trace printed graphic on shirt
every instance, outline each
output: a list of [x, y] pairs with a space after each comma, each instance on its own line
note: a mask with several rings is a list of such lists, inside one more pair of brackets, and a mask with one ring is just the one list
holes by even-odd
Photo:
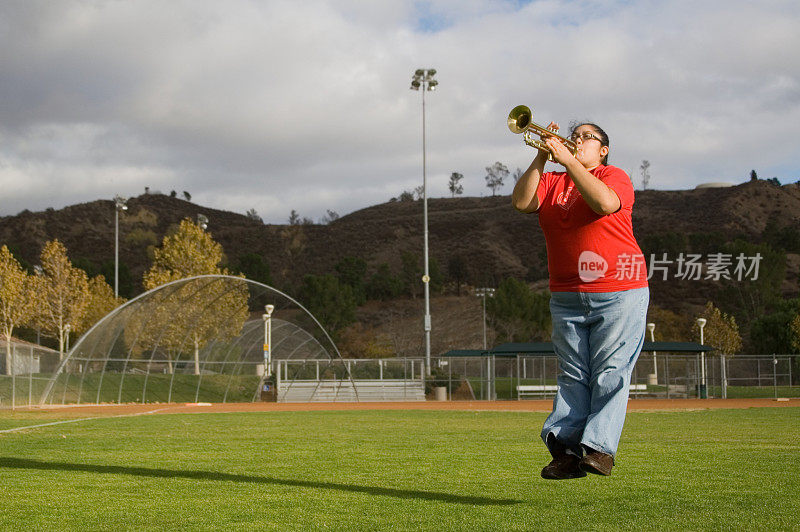
[[565, 210], [569, 210], [574, 203], [580, 195], [580, 191], [576, 190], [574, 184], [570, 184], [566, 191], [558, 194], [556, 198], [556, 204]]
[[608, 263], [603, 257], [596, 253], [587, 250], [582, 252], [579, 257], [578, 264], [578, 270], [580, 278], [583, 282], [593, 282], [603, 277], [608, 269]]

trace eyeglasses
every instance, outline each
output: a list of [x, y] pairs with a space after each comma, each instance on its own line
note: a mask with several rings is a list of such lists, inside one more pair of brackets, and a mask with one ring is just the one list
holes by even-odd
[[582, 143], [593, 139], [596, 140], [602, 144], [602, 140], [594, 134], [590, 132], [584, 132], [580, 134], [574, 133], [568, 138], [573, 142], [577, 142], [579, 139]]

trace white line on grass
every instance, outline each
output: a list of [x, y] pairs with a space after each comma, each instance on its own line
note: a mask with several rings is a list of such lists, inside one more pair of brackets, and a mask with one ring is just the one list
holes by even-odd
[[17, 427], [9, 429], [0, 430], [0, 434], [4, 433], [8, 433], [56, 425], [70, 423], [74, 423], [84, 421], [100, 419], [104, 419], [126, 417], [131, 417], [152, 414], [168, 409], [166, 408], [162, 408], [155, 410], [130, 414], [125, 414], [110, 416], [103, 416], [83, 418], [59, 421], [29, 426]]

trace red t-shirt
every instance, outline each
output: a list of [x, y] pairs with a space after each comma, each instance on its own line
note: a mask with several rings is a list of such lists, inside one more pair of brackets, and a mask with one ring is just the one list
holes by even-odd
[[616, 193], [620, 200], [621, 206], [617, 212], [607, 215], [599, 215], [590, 208], [566, 172], [545, 172], [540, 180], [537, 191], [540, 207], [538, 211], [539, 219], [546, 241], [551, 292], [611, 292], [648, 287], [645, 260], [633, 234], [632, 225], [633, 186], [627, 174], [617, 167], [601, 165], [590, 172]]

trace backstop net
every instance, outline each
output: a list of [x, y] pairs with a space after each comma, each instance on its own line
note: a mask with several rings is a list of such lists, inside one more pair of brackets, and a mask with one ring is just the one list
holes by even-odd
[[[276, 371], [281, 361], [294, 360], [314, 361], [324, 374], [351, 383], [351, 378], [333, 341], [316, 319], [294, 299], [274, 288], [239, 277], [210, 275], [190, 278], [162, 285], [126, 303], [105, 317], [80, 338], [48, 380], [38, 404], [150, 403], [157, 402], [245, 402], [276, 399], [277, 380], [282, 377], [284, 388], [298, 375]], [[269, 316], [265, 310], [268, 304], [274, 308]]]

